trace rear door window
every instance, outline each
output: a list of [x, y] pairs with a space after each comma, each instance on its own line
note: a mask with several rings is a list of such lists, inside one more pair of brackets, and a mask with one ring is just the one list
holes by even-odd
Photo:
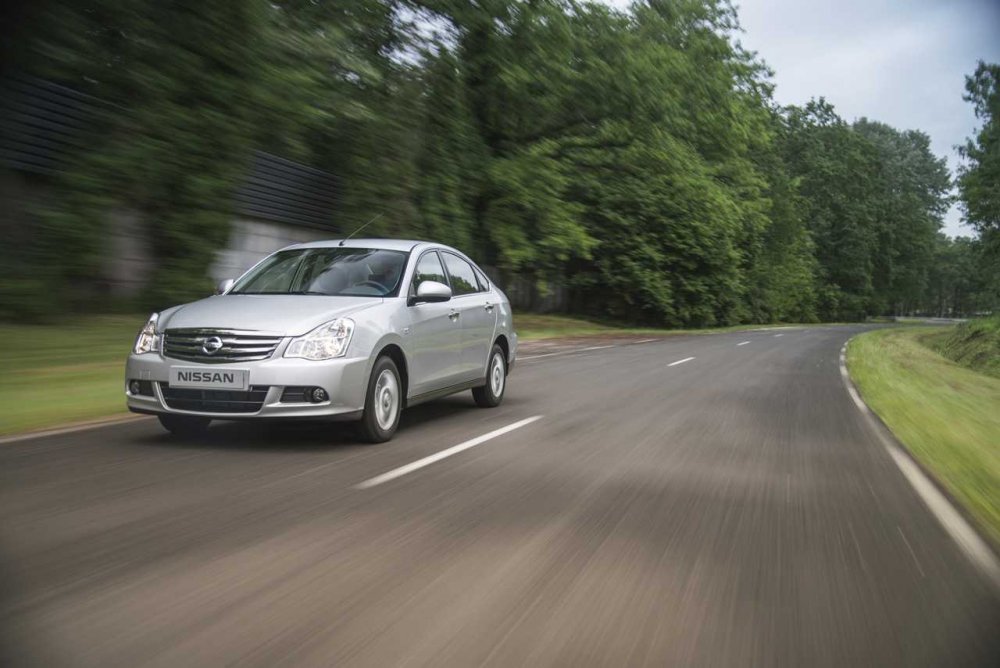
[[483, 272], [477, 267], [473, 266], [477, 278], [479, 283], [479, 290], [482, 292], [488, 292], [490, 288], [489, 287], [489, 282], [487, 278]]

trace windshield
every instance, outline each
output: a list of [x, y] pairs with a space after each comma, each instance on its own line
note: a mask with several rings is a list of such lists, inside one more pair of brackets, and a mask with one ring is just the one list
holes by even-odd
[[397, 294], [408, 255], [404, 252], [376, 249], [334, 247], [299, 249], [279, 252], [268, 258], [237, 282], [229, 294], [299, 294], [308, 295], [389, 297]]

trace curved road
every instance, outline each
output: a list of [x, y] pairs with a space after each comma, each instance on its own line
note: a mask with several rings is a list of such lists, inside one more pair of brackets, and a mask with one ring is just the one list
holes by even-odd
[[[837, 366], [840, 347], [861, 327], [823, 327], [680, 337], [521, 360], [512, 375], [505, 404], [492, 411], [476, 409], [467, 393], [411, 410], [394, 442], [379, 446], [357, 445], [342, 427], [221, 425], [199, 442], [172, 441], [150, 420], [0, 445], [1, 665], [72, 666], [479, 666], [743, 666], [935, 666], [1000, 665], [1000, 598], [918, 498], [846, 392]], [[477, 437], [541, 416], [485, 441]]]

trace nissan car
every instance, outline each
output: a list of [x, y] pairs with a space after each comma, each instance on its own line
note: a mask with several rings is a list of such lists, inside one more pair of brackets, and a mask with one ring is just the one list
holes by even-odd
[[316, 241], [290, 246], [267, 256], [237, 279], [224, 281], [214, 296], [152, 314], [139, 333], [127, 362], [125, 389], [128, 407], [132, 412], [155, 415], [165, 429], [180, 436], [202, 433], [213, 420], [254, 419], [357, 421], [364, 440], [383, 443], [395, 434], [403, 408], [468, 389], [480, 407], [495, 407], [501, 403], [518, 348], [509, 300], [474, 262], [454, 248], [429, 242], [373, 239]]

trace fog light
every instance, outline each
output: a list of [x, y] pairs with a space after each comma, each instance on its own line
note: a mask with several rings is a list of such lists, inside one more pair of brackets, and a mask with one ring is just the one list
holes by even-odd
[[320, 403], [328, 400], [328, 395], [326, 391], [322, 388], [313, 388], [310, 394], [311, 400], [315, 403]]
[[141, 388], [139, 380], [131, 380], [129, 384], [129, 392], [134, 395], [140, 394]]

